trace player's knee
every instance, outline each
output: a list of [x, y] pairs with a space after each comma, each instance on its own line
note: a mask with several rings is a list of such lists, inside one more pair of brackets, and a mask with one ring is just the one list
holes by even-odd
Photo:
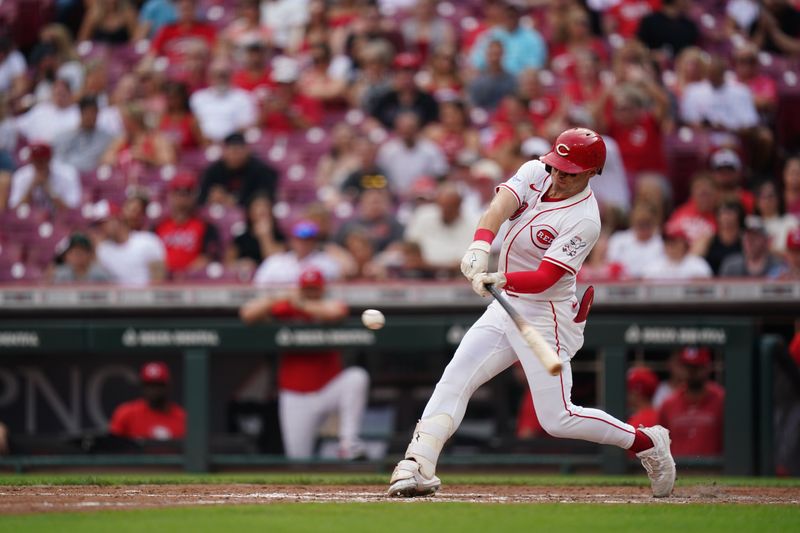
[[570, 437], [570, 430], [568, 424], [567, 424], [569, 416], [566, 412], [560, 413], [539, 413], [537, 410], [537, 415], [543, 430], [551, 436], [558, 438], [565, 438]]
[[370, 380], [369, 375], [366, 370], [360, 367], [350, 367], [344, 372], [347, 372], [347, 381], [350, 388], [366, 391], [368, 389]]

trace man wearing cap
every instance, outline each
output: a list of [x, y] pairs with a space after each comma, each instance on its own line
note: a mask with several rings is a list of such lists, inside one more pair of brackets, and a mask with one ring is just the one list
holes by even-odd
[[[479, 296], [489, 297], [488, 285], [505, 292], [517, 310], [558, 356], [563, 368], [553, 376], [533, 352], [509, 316], [495, 299], [465, 334], [424, 409], [403, 457], [391, 475], [388, 495], [411, 497], [433, 494], [442, 486], [435, 470], [444, 445], [462, 423], [470, 397], [481, 386], [519, 360], [531, 391], [537, 417], [544, 430], [555, 437], [577, 439], [614, 446], [636, 453], [647, 472], [654, 497], [669, 497], [675, 482], [675, 465], [669, 450], [669, 431], [659, 425], [637, 429], [601, 410], [574, 405], [571, 400], [572, 374], [570, 361], [583, 344], [583, 334], [593, 292], [588, 290], [579, 303], [576, 293], [576, 277], [601, 234], [599, 209], [590, 185], [591, 178], [602, 172], [607, 151], [600, 135], [587, 128], [571, 128], [559, 134], [550, 152], [538, 159], [524, 163], [510, 179], [498, 186], [495, 198], [480, 219], [471, 244], [462, 258], [461, 270]], [[502, 240], [497, 272], [489, 272], [489, 257], [492, 244], [504, 221], [511, 220], [510, 229], [497, 236]]]
[[418, 127], [424, 127], [429, 123], [437, 120], [439, 115], [438, 104], [432, 96], [418, 87], [415, 80], [415, 76], [421, 65], [421, 59], [417, 55], [409, 53], [401, 53], [394, 57], [394, 71], [392, 89], [375, 99], [367, 112], [382, 124], [387, 129], [395, 128], [398, 115], [404, 112], [414, 113], [418, 119]]
[[165, 277], [165, 249], [163, 243], [155, 234], [145, 231], [133, 231], [122, 221], [119, 207], [104, 200], [95, 205], [95, 226], [98, 230], [96, 252], [98, 261], [103, 268], [110, 273], [113, 281], [119, 284], [140, 286], [153, 282], [162, 281]]
[[35, 207], [51, 209], [73, 209], [79, 207], [81, 196], [81, 185], [78, 173], [75, 168], [68, 164], [53, 159], [50, 145], [42, 143], [34, 143], [29, 146], [30, 153], [29, 158], [30, 163], [16, 170], [12, 176], [11, 187], [9, 195], [9, 207], [14, 208], [22, 204], [29, 204]]
[[183, 438], [185, 434], [185, 411], [181, 406], [169, 400], [170, 370], [164, 362], [155, 361], [144, 364], [140, 371], [140, 380], [142, 388], [142, 398], [123, 403], [116, 408], [112, 415], [109, 425], [109, 433], [118, 437], [136, 440], [170, 440]]
[[61, 264], [57, 265], [53, 274], [53, 283], [57, 284], [72, 283], [101, 283], [110, 281], [110, 275], [95, 261], [94, 248], [89, 238], [81, 233], [73, 233], [69, 238], [65, 249], [60, 256]]
[[278, 133], [291, 133], [292, 131], [303, 130], [319, 124], [323, 117], [323, 109], [320, 102], [303, 94], [298, 90], [297, 83], [300, 73], [300, 67], [295, 59], [284, 56], [279, 56], [272, 61], [272, 79], [275, 88], [263, 99], [261, 113], [261, 125], [268, 131]]
[[645, 366], [638, 366], [629, 369], [626, 376], [627, 399], [628, 408], [632, 413], [626, 422], [633, 427], [650, 427], [659, 423], [658, 411], [654, 408], [652, 403], [653, 397], [659, 385], [659, 380], [656, 374], [649, 368]]
[[[337, 350], [300, 351], [280, 354], [278, 373], [280, 427], [286, 455], [293, 459], [307, 459], [313, 455], [315, 442], [321, 426], [330, 413], [337, 412], [339, 419], [339, 457], [345, 459], [354, 459], [363, 454], [364, 449], [359, 437], [362, 419], [368, 396], [369, 376], [363, 368], [357, 367], [342, 368], [341, 353]], [[321, 323], [337, 323], [348, 316], [348, 307], [344, 302], [325, 297], [325, 281], [322, 273], [312, 268], [304, 270], [299, 276], [299, 291], [284, 298], [258, 298], [247, 303], [240, 309], [240, 316], [244, 322], [251, 324], [267, 319]]]
[[762, 218], [754, 215], [745, 217], [745, 230], [742, 239], [742, 252], [728, 256], [722, 263], [720, 267], [720, 277], [776, 277], [784, 267], [783, 262], [769, 251], [769, 238]]
[[166, 269], [173, 278], [204, 268], [211, 260], [219, 260], [221, 256], [221, 245], [217, 228], [196, 215], [197, 181], [192, 174], [185, 173], [176, 175], [169, 184], [168, 202], [169, 216], [159, 224], [155, 232], [164, 244], [166, 255]]
[[112, 135], [97, 127], [98, 107], [97, 99], [93, 96], [85, 96], [78, 101], [80, 112], [80, 122], [77, 129], [59, 135], [53, 142], [55, 158], [73, 166], [80, 172], [89, 172], [94, 170], [98, 167], [103, 155], [113, 139]]
[[236, 132], [225, 137], [221, 158], [209, 165], [203, 172], [198, 204], [207, 204], [238, 205], [246, 207], [257, 193], [265, 193], [269, 196], [270, 200], [274, 202], [279, 177], [276, 171], [254, 154], [241, 133]]
[[214, 141], [220, 141], [233, 132], [239, 132], [255, 124], [257, 115], [255, 106], [252, 97], [247, 91], [231, 86], [231, 73], [230, 66], [222, 60], [216, 60], [209, 68], [209, 87], [196, 91], [190, 98], [190, 105], [192, 112], [197, 118], [201, 131], [205, 137]]
[[336, 280], [341, 276], [341, 270], [338, 262], [321, 248], [320, 235], [320, 227], [312, 221], [300, 221], [293, 225], [289, 238], [289, 250], [283, 253], [273, 254], [264, 260], [255, 273], [253, 280], [258, 285], [295, 285], [302, 271], [313, 268], [320, 271], [327, 281]]
[[713, 275], [711, 268], [703, 258], [690, 253], [690, 242], [686, 233], [679, 227], [672, 227], [668, 225], [663, 234], [664, 252], [662, 256], [648, 263], [642, 271], [643, 279], [672, 280], [685, 280], [709, 278]]
[[720, 201], [738, 201], [744, 209], [746, 214], [752, 214], [754, 210], [755, 200], [754, 194], [742, 187], [742, 163], [737, 153], [729, 148], [723, 148], [714, 152], [710, 159], [711, 174], [717, 188]]
[[722, 387], [710, 380], [712, 356], [708, 348], [687, 347], [681, 352], [680, 359], [686, 369], [687, 377], [685, 386], [681, 387], [665, 400], [659, 411], [659, 418], [662, 425], [670, 430], [672, 441], [671, 447], [673, 455], [682, 457], [703, 456], [716, 456], [721, 454], [723, 450], [724, 402], [725, 393]]

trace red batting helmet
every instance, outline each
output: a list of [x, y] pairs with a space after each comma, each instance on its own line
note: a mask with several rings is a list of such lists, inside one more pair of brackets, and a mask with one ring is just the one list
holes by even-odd
[[587, 128], [572, 128], [561, 133], [556, 140], [552, 150], [540, 158], [542, 162], [560, 171], [571, 174], [575, 174], [595, 169], [600, 175], [606, 158], [606, 149], [604, 141], [598, 133]]

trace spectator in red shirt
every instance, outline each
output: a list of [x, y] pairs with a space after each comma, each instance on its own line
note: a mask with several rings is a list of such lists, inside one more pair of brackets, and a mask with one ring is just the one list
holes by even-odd
[[201, 43], [208, 49], [213, 49], [216, 38], [216, 31], [214, 27], [204, 22], [197, 20], [195, 13], [197, 0], [175, 0], [178, 17], [177, 21], [162, 27], [155, 36], [151, 44], [150, 56], [163, 56], [169, 59], [170, 63], [181, 63], [185, 57], [188, 50], [196, 43]]
[[300, 72], [299, 66], [294, 59], [282, 56], [273, 61], [272, 81], [277, 85], [264, 100], [261, 118], [263, 126], [266, 130], [277, 133], [289, 133], [294, 130], [302, 130], [321, 123], [323, 114], [321, 102], [300, 93], [296, 85]]
[[123, 403], [116, 408], [109, 424], [109, 433], [115, 436], [130, 439], [153, 440], [161, 440], [182, 439], [185, 434], [185, 412], [181, 406], [169, 400], [170, 371], [165, 363], [158, 361], [146, 363], [140, 370], [140, 379], [142, 386], [142, 398]]
[[677, 457], [702, 456], [718, 456], [723, 452], [724, 391], [722, 387], [710, 380], [711, 364], [712, 357], [709, 348], [685, 348], [681, 353], [680, 359], [687, 371], [686, 385], [678, 390], [666, 399], [659, 412], [660, 424], [670, 430], [672, 454]]
[[711, 155], [710, 162], [711, 174], [717, 188], [719, 201], [732, 201], [740, 203], [746, 214], [750, 215], [754, 212], [755, 200], [754, 194], [742, 187], [742, 164], [738, 155], [733, 149], [723, 148], [716, 151]]
[[[342, 459], [354, 459], [364, 455], [364, 448], [359, 436], [362, 419], [368, 396], [369, 376], [363, 368], [357, 367], [342, 368], [341, 352], [331, 349], [320, 349], [281, 353], [277, 374], [279, 393], [279, 411], [281, 431], [286, 455], [294, 460], [312, 457], [316, 438], [321, 426], [330, 413], [337, 412], [339, 417], [339, 454]], [[251, 324], [267, 319], [316, 323], [337, 323], [348, 316], [348, 306], [342, 301], [325, 297], [325, 282], [321, 271], [309, 269], [302, 272], [299, 281], [300, 291], [283, 298], [265, 297], [252, 300], [241, 307], [240, 316], [245, 323]]]
[[702, 249], [717, 230], [715, 212], [718, 201], [718, 196], [716, 186], [713, 180], [708, 174], [701, 173], [694, 176], [691, 185], [689, 200], [675, 209], [667, 223], [668, 227], [681, 230], [686, 234], [690, 242], [690, 250], [694, 253], [702, 253]]
[[629, 369], [627, 376], [627, 396], [629, 409], [632, 413], [627, 422], [635, 428], [642, 426], [647, 427], [651, 427], [659, 423], [658, 411], [653, 407], [652, 403], [653, 397], [659, 385], [659, 380], [656, 374], [648, 367], [641, 366]]
[[251, 92], [267, 92], [275, 87], [270, 75], [270, 70], [267, 60], [267, 48], [259, 41], [255, 41], [248, 44], [245, 48], [244, 60], [242, 68], [238, 70], [233, 74], [231, 82], [233, 86]]
[[189, 103], [189, 91], [187, 85], [181, 82], [172, 81], [165, 84], [164, 91], [166, 98], [166, 111], [162, 116], [158, 128], [159, 132], [179, 151], [199, 148], [207, 143], [203, 135], [196, 118], [192, 113]]
[[621, 0], [608, 10], [607, 9], [604, 19], [604, 24], [607, 34], [616, 33], [627, 39], [635, 36], [638, 30], [639, 24], [642, 18], [654, 11], [659, 10], [661, 6], [661, 0]]
[[169, 186], [168, 202], [169, 206], [169, 216], [159, 224], [155, 231], [164, 244], [166, 251], [166, 262], [167, 270], [173, 278], [205, 267], [210, 261], [219, 259], [221, 252], [218, 232], [214, 226], [209, 224], [196, 215], [197, 181], [192, 174], [179, 174], [172, 179]]

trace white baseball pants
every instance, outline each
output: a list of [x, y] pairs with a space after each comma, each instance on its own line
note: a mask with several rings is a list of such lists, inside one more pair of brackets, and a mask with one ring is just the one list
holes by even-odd
[[633, 444], [635, 431], [633, 427], [600, 410], [575, 406], [570, 402], [572, 379], [570, 360], [583, 344], [584, 323], [577, 324], [573, 320], [577, 311], [577, 300], [558, 302], [545, 301], [532, 303], [512, 302], [555, 350], [563, 362], [563, 370], [559, 376], [551, 376], [525, 342], [511, 319], [496, 301], [489, 305], [486, 311], [465, 335], [437, 385], [422, 415], [422, 420], [441, 414], [449, 415], [453, 421], [451, 436], [463, 420], [469, 398], [481, 386], [519, 359], [526, 375], [532, 394], [537, 415], [544, 430], [554, 437], [579, 439], [604, 444], [610, 444], [626, 449]]
[[359, 433], [367, 401], [369, 382], [368, 373], [361, 367], [349, 367], [341, 372], [321, 389], [315, 392], [303, 393], [281, 390], [279, 394], [279, 414], [284, 450], [287, 457], [293, 459], [303, 459], [312, 457], [314, 446], [320, 427], [331, 412], [338, 411], [339, 421], [339, 439], [340, 449], [346, 454], [360, 445]]

